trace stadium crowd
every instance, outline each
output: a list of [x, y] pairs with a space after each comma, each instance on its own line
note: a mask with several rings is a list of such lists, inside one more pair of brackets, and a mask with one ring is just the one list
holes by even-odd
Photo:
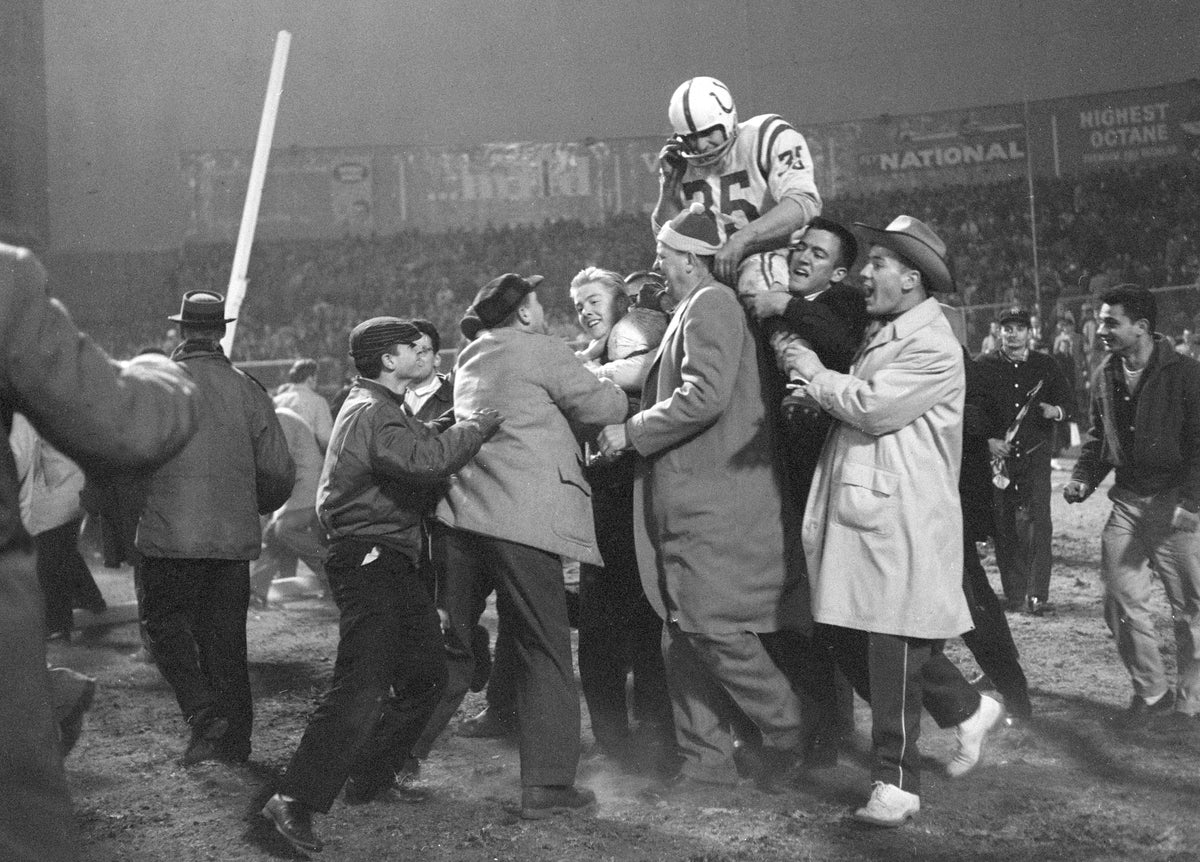
[[[869, 795], [851, 818], [876, 827], [899, 827], [921, 811], [921, 713], [955, 734], [945, 774], [957, 779], [979, 765], [987, 736], [1000, 721], [1027, 722], [1035, 712], [1005, 613], [1049, 614], [1050, 473], [1069, 421], [1084, 432], [1065, 498], [1080, 503], [1114, 470], [1113, 514], [1103, 531], [1105, 614], [1134, 691], [1117, 724], [1190, 733], [1200, 714], [1200, 363], [1159, 333], [1164, 315], [1146, 285], [1197, 279], [1200, 198], [1177, 167], [1148, 167], [1040, 183], [1041, 309], [1035, 300], [1024, 181], [821, 201], [804, 137], [774, 114], [739, 120], [731, 93], [715, 78], [690, 78], [673, 93], [651, 233], [642, 217], [325, 242], [263, 243], [254, 258], [249, 299], [240, 314], [238, 358], [349, 357], [356, 375], [332, 411], [317, 389], [317, 363], [299, 358], [274, 397], [223, 355], [227, 247], [187, 248], [171, 281], [182, 305], [151, 340], [172, 353], [115, 364], [44, 293], [44, 272], [28, 251], [1, 247], [0, 295], [14, 311], [5, 324], [5, 404], [28, 417], [5, 462], [0, 567], [16, 587], [4, 613], [0, 756], [25, 767], [0, 818], [0, 846], [11, 859], [74, 859], [63, 764], [95, 689], [86, 678], [43, 675], [42, 635], [70, 638], [69, 602], [103, 603], [81, 573], [37, 572], [32, 563], [77, 530], [78, 514], [35, 521], [48, 464], [66, 456], [86, 473], [99, 519], [123, 519], [148, 652], [174, 692], [187, 736], [181, 763], [249, 761], [254, 733], [246, 638], [246, 609], [269, 604], [270, 581], [303, 560], [318, 574], [341, 614], [334, 674], [261, 814], [295, 850], [322, 851], [313, 820], [336, 802], [425, 801], [420, 767], [470, 688], [488, 687], [488, 708], [457, 726], [469, 736], [516, 736], [520, 753], [521, 817], [535, 819], [592, 808], [596, 794], [575, 784], [583, 740], [569, 626], [579, 628], [578, 673], [600, 763], [651, 777], [646, 795], [661, 802], [750, 780], [764, 793], [781, 794], [836, 762], [854, 728], [853, 695], [869, 706]], [[1164, 666], [1148, 604], [1150, 560], [1175, 611], [1175, 680]], [[987, 349], [973, 359], [959, 306], [995, 305]], [[969, 682], [943, 652], [945, 640], [961, 635], [992, 683]], [[983, 574], [977, 541], [995, 542], [1004, 600]], [[500, 621], [494, 657], [478, 620], [493, 591]], [[580, 565], [578, 607], [570, 613], [563, 577], [568, 560]], [[452, 375], [438, 368], [446, 334], [462, 335]], [[1064, 299], [1087, 295], [1090, 314], [1068, 315]], [[740, 175], [744, 197], [723, 200]], [[577, 352], [559, 336], [584, 334]]]

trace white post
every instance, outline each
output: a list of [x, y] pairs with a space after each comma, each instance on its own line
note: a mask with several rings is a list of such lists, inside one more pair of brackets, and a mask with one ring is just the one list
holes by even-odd
[[[261, 118], [239, 232], [226, 298], [226, 317], [237, 318], [246, 292], [248, 263], [255, 232], [267, 166], [282, 89], [291, 38], [289, 31], [278, 31], [264, 105]], [[236, 320], [228, 326], [221, 344], [226, 356], [232, 356], [232, 347], [237, 325]]]

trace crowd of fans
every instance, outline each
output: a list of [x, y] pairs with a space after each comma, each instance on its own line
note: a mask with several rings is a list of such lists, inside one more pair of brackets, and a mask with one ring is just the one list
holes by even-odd
[[[547, 291], [547, 313], [552, 331], [575, 333], [566, 288], [572, 275], [584, 266], [597, 265], [625, 272], [649, 267], [653, 259], [653, 241], [645, 215], [621, 213], [596, 226], [569, 219], [533, 225], [427, 232], [414, 229], [396, 235], [320, 240], [259, 242], [251, 256], [248, 297], [238, 322], [236, 359], [343, 358], [347, 330], [363, 317], [382, 313], [430, 318], [452, 347], [458, 334], [458, 319], [480, 285], [503, 271], [542, 274], [562, 291]], [[1067, 298], [1098, 295], [1104, 289], [1126, 281], [1150, 287], [1194, 284], [1200, 276], [1200, 189], [1188, 180], [1188, 167], [1168, 164], [1117, 169], [1068, 178], [1039, 178], [1035, 184], [1039, 274], [1035, 291], [1028, 188], [1024, 178], [990, 185], [931, 188], [825, 200], [826, 213], [841, 221], [881, 224], [894, 212], [907, 212], [931, 225], [947, 241], [960, 287], [957, 300], [966, 306], [1034, 305], [1036, 296], [1052, 332], [1058, 306], [1080, 309]], [[227, 244], [185, 246], [170, 276], [169, 295], [196, 288], [225, 289], [234, 250]], [[119, 356], [169, 336], [159, 319], [150, 318], [95, 336]], [[1161, 326], [1175, 336], [1192, 327], [1191, 298], [1180, 296]], [[977, 349], [994, 314], [970, 316], [972, 351]]]

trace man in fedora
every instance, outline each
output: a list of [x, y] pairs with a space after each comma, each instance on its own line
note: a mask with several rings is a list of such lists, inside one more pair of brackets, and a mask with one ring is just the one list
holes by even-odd
[[261, 545], [260, 515], [271, 513], [288, 501], [296, 471], [270, 397], [258, 382], [234, 367], [219, 346], [227, 325], [222, 294], [198, 289], [185, 294], [180, 313], [167, 319], [179, 324], [183, 340], [171, 356], [195, 380], [200, 409], [198, 430], [185, 447], [151, 475], [137, 530], [136, 547], [143, 556], [138, 570], [144, 593], [140, 611], [158, 667], [173, 689], [192, 736], [182, 759], [185, 765], [216, 758], [242, 762], [250, 755], [252, 708], [247, 664], [246, 619], [250, 595], [249, 561], [259, 557]]
[[582, 454], [571, 425], [601, 425], [622, 420], [628, 407], [625, 395], [615, 383], [591, 375], [563, 341], [545, 334], [544, 313], [535, 290], [542, 277], [506, 273], [482, 287], [460, 325], [471, 342], [460, 353], [454, 386], [454, 412], [460, 419], [479, 409], [492, 408], [506, 416], [504, 425], [480, 454], [453, 477], [446, 495], [438, 505], [435, 561], [442, 560], [445, 589], [439, 603], [449, 616], [449, 635], [460, 647], [448, 652], [450, 681], [432, 727], [444, 728], [467, 690], [473, 671], [471, 632], [478, 618], [475, 590], [495, 588], [501, 627], [511, 633], [516, 669], [516, 709], [519, 728], [523, 818], [537, 818], [590, 805], [595, 795], [574, 786], [580, 740], [580, 706], [574, 675], [561, 557], [602, 565], [595, 537], [589, 487], [582, 470]]
[[957, 751], [946, 769], [951, 776], [962, 775], [977, 763], [985, 734], [1003, 714], [999, 702], [976, 693], [942, 653], [943, 641], [972, 627], [962, 587], [962, 519], [958, 488], [965, 390], [964, 355], [934, 294], [956, 289], [942, 240], [924, 223], [902, 214], [884, 229], [857, 224], [870, 250], [861, 274], [868, 314], [875, 319], [849, 374], [829, 370], [812, 350], [797, 342], [786, 348], [786, 371], [807, 381], [803, 393], [835, 419], [815, 474], [804, 518], [804, 544], [809, 571], [813, 616], [832, 645], [839, 666], [872, 708], [873, 793], [854, 818], [877, 826], [899, 826], [920, 809], [918, 735], [923, 702], [941, 727], [957, 726]]

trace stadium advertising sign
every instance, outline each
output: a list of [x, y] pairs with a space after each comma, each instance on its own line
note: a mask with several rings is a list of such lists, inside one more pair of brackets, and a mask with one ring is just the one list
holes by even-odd
[[1200, 85], [1186, 83], [1145, 90], [1137, 90], [1064, 99], [1049, 103], [1050, 127], [1056, 158], [1056, 173], [1107, 167], [1119, 164], [1200, 158]]
[[1020, 106], [1001, 106], [991, 108], [899, 117], [882, 116], [876, 120], [859, 123], [857, 170], [863, 176], [890, 176], [951, 170], [956, 173], [999, 172], [1005, 175], [1024, 172], [1027, 154], [1025, 128]]

